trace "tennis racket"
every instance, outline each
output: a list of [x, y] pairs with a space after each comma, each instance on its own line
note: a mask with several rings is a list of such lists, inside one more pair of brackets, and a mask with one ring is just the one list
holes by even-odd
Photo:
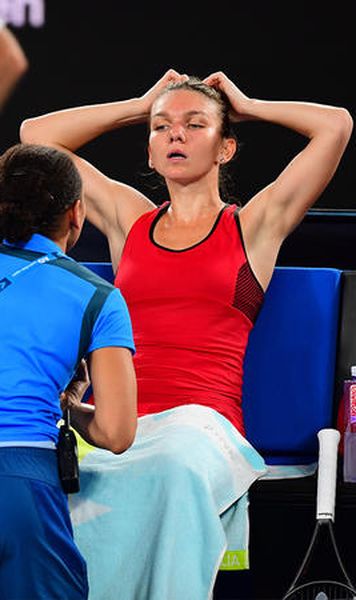
[[307, 551], [295, 578], [282, 600], [356, 600], [356, 591], [346, 571], [341, 559], [334, 535], [334, 516], [336, 489], [337, 465], [337, 451], [340, 438], [340, 433], [335, 429], [328, 428], [318, 431], [319, 449], [319, 457], [317, 483], [317, 511], [315, 528]]

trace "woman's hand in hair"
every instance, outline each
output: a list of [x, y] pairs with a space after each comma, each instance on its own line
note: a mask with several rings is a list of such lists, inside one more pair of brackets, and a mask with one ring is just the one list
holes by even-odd
[[151, 110], [152, 105], [162, 90], [170, 84], [179, 82], [187, 80], [188, 76], [184, 74], [179, 73], [173, 69], [169, 69], [140, 99], [144, 106], [144, 110], [148, 116]]
[[253, 117], [250, 116], [250, 108], [254, 101], [244, 94], [222, 71], [219, 71], [211, 74], [204, 79], [204, 83], [224, 93], [231, 105], [231, 112], [230, 117], [233, 122], [239, 122], [249, 120]]

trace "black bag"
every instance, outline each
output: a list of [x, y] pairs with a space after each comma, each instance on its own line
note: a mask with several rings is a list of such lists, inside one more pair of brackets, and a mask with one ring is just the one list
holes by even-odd
[[79, 475], [78, 454], [77, 441], [74, 433], [69, 424], [70, 416], [69, 409], [66, 409], [63, 414], [64, 422], [60, 427], [57, 447], [57, 451], [59, 474], [63, 490], [67, 494], [78, 492], [80, 488], [79, 481]]

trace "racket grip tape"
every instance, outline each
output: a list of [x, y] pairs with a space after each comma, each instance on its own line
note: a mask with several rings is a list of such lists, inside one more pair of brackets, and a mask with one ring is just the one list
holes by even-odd
[[340, 439], [340, 432], [332, 428], [323, 428], [317, 434], [319, 442], [319, 459], [317, 485], [317, 519], [330, 519], [334, 522], [335, 502], [336, 490], [337, 468], [338, 447]]

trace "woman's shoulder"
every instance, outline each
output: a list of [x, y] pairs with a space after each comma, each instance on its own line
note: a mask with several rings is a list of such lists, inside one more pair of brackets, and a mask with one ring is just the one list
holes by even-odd
[[236, 202], [230, 201], [225, 204], [224, 213], [228, 218], [230, 217], [236, 218], [241, 208], [241, 206]]
[[129, 233], [133, 233], [131, 232], [141, 227], [146, 227], [150, 225], [163, 209], [164, 210], [169, 206], [169, 202], [165, 202], [141, 214], [133, 223]]

